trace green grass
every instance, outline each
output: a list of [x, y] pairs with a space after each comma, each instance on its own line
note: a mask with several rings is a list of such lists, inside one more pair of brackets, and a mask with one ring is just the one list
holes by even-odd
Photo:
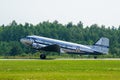
[[120, 61], [118, 60], [109, 60], [111, 61], [105, 60], [0, 60], [0, 80], [120, 80]]

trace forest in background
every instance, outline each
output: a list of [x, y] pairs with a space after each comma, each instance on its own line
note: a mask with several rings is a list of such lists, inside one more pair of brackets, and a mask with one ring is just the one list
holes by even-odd
[[119, 56], [120, 58], [120, 26], [117, 28], [113, 27], [115, 26], [109, 27], [107, 27], [103, 25], [99, 26], [96, 24], [94, 24], [90, 26], [84, 26], [82, 22], [81, 21], [76, 24], [76, 25], [71, 22], [68, 22], [70, 23], [64, 25], [60, 23], [56, 20], [53, 22], [45, 21], [35, 25], [31, 24], [32, 23], [19, 24], [14, 20], [8, 25], [1, 25], [0, 28], [0, 56], [11, 56], [20, 55], [24, 53], [24, 54], [28, 54], [30, 53], [34, 54], [36, 51], [28, 47], [27, 47], [20, 43], [20, 39], [25, 37], [29, 35], [35, 35], [47, 37], [62, 40], [76, 43], [88, 45], [92, 45], [98, 40], [102, 37], [106, 37], [110, 39], [110, 47], [109, 54], [113, 55], [114, 56]]

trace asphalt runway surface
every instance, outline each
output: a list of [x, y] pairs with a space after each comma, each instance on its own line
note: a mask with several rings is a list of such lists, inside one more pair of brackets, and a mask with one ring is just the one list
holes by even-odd
[[96, 58], [98, 59], [90, 58], [81, 58], [83, 59], [75, 58], [76, 59], [72, 58], [48, 58], [46, 59], [0, 59], [1, 60], [120, 60], [120, 58]]

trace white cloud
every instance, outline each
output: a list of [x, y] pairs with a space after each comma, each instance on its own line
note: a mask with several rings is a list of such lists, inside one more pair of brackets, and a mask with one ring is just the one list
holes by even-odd
[[112, 26], [112, 25], [116, 26], [120, 25], [119, 20], [120, 22], [120, 9], [119, 11], [120, 4], [119, 6], [120, 1], [118, 0], [0, 0], [0, 24], [7, 24], [11, 22], [13, 20], [15, 20], [20, 23], [29, 22], [35, 24], [36, 24], [40, 22], [48, 20], [52, 21], [57, 20], [62, 23], [65, 24], [71, 21], [76, 24], [78, 22], [81, 20], [86, 25], [90, 25], [96, 23], [100, 25], [104, 24], [104, 25], [108, 26]]

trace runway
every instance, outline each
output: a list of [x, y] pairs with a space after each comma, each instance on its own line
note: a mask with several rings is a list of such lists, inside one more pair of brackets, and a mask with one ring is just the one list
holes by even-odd
[[99, 58], [95, 59], [93, 58], [88, 58], [76, 59], [72, 58], [68, 59], [64, 58], [59, 58], [54, 60], [120, 60], [120, 58]]
[[48, 58], [46, 59], [0, 59], [1, 60], [120, 60], [120, 58], [100, 58], [96, 59], [92, 58], [80, 58], [82, 59], [74, 58]]

